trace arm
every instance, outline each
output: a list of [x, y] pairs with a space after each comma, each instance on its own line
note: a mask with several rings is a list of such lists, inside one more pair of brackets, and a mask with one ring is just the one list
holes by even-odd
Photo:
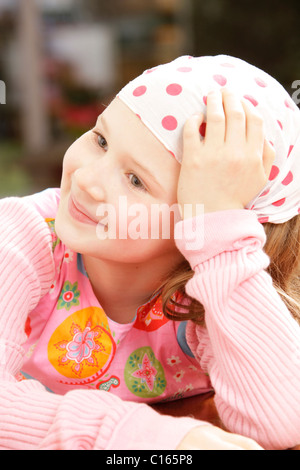
[[[216, 94], [208, 95], [206, 136], [202, 143], [199, 139], [198, 130], [203, 117], [194, 117], [187, 122], [184, 138], [184, 155], [178, 188], [178, 200], [182, 207], [187, 203], [204, 203], [204, 222], [197, 227], [204, 230], [204, 243], [192, 251], [190, 240], [178, 244], [179, 248], [189, 261], [195, 272], [193, 279], [187, 284], [187, 293], [202, 302], [206, 311], [207, 336], [200, 327], [189, 325], [189, 345], [210, 374], [212, 383], [216, 391], [216, 404], [220, 415], [227, 429], [252, 437], [266, 448], [287, 448], [300, 442], [299, 375], [299, 356], [300, 330], [273, 287], [271, 278], [265, 271], [269, 261], [263, 250], [265, 234], [254, 213], [244, 209], [266, 184], [275, 153], [264, 141], [263, 124], [254, 107], [244, 106], [230, 93], [224, 91], [223, 96]], [[180, 229], [180, 224], [187, 225], [186, 219], [175, 228]]]
[[204, 369], [209, 373], [211, 381], [216, 393], [215, 400], [220, 417], [228, 430], [250, 437], [260, 443], [264, 448], [286, 448], [295, 446], [300, 440], [300, 416], [299, 395], [300, 385], [299, 362], [300, 328], [289, 312], [272, 285], [271, 277], [264, 271], [268, 264], [268, 259], [262, 249], [264, 241], [264, 230], [250, 211], [239, 210], [208, 214], [204, 217], [205, 229], [204, 247], [200, 250], [187, 251], [185, 241], [178, 243], [179, 248], [189, 261], [195, 272], [194, 276], [186, 286], [187, 293], [201, 302], [205, 308], [205, 315], [209, 344], [202, 328], [190, 322], [187, 329], [187, 339], [192, 350]]
[[21, 369], [23, 358], [22, 344], [25, 340], [24, 326], [28, 314], [37, 304], [50, 287], [54, 273], [50, 233], [47, 225], [34, 207], [17, 198], [0, 200], [1, 229], [0, 234], [0, 406], [0, 449], [168, 449], [174, 449], [192, 428], [199, 428], [202, 422], [187, 418], [177, 419], [167, 416], [161, 416], [146, 405], [122, 401], [117, 397], [106, 392], [90, 390], [78, 390], [72, 391], [63, 396], [50, 393], [37, 381], [31, 380], [17, 382], [14, 376]]

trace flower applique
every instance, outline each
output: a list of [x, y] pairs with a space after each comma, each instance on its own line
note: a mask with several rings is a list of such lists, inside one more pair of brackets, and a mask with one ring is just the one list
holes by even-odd
[[173, 376], [176, 382], [181, 382], [182, 379], [185, 373], [185, 371], [183, 370], [179, 370], [181, 371], [177, 371], [174, 376]]
[[67, 248], [64, 254], [63, 261], [63, 262], [68, 263], [70, 263], [73, 259], [74, 254], [72, 250], [68, 249]]
[[85, 379], [85, 384], [93, 383], [101, 377], [107, 370], [114, 356], [116, 347], [107, 322], [107, 318], [103, 310], [96, 307], [89, 307], [73, 313], [62, 322], [53, 333], [48, 344], [48, 359], [57, 371], [65, 377], [75, 379]]
[[171, 366], [177, 365], [177, 364], [181, 363], [181, 359], [177, 356], [174, 356], [174, 355], [169, 358], [167, 358], [167, 364]]
[[158, 297], [156, 296], [147, 303], [138, 308], [136, 320], [134, 324], [134, 328], [147, 331], [153, 331], [159, 328], [169, 321], [163, 313], [161, 296]]
[[54, 280], [51, 285], [49, 290], [49, 294], [53, 294], [54, 293], [57, 282], [58, 281]]
[[155, 356], [153, 350], [149, 347], [143, 347], [136, 350], [130, 355], [125, 365], [124, 376], [126, 385], [131, 392], [138, 397], [149, 398], [160, 396], [165, 391], [167, 383], [162, 365]]
[[145, 353], [140, 364], [139, 365], [138, 363], [139, 369], [132, 373], [132, 377], [136, 377], [141, 379], [141, 383], [146, 383], [147, 386], [150, 391], [152, 391], [154, 386], [154, 381], [157, 374], [157, 371], [150, 360], [147, 354], [148, 353]]
[[78, 289], [78, 281], [73, 284], [68, 281], [66, 281], [63, 286], [57, 305], [57, 310], [63, 309], [67, 309], [65, 310], [69, 311], [71, 307], [79, 305], [80, 301], [79, 303], [80, 292]]

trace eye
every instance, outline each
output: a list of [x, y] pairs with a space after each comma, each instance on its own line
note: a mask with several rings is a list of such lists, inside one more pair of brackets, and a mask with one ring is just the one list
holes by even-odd
[[128, 176], [130, 183], [133, 186], [137, 189], [139, 189], [145, 191], [146, 191], [146, 188], [142, 182], [135, 174], [131, 173], [129, 173]]
[[97, 140], [98, 144], [102, 149], [107, 150], [108, 148], [108, 144], [106, 140], [101, 134], [97, 134]]

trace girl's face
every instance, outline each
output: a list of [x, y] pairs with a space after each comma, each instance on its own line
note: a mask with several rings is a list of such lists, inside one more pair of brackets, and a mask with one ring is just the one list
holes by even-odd
[[[175, 246], [173, 236], [174, 218], [168, 209], [175, 205], [175, 222], [179, 216], [177, 205], [177, 185], [180, 169], [180, 165], [134, 113], [122, 102], [117, 97], [98, 119], [95, 127], [76, 140], [67, 151], [64, 158], [61, 186], [61, 199], [56, 220], [56, 229], [59, 237], [70, 249], [83, 254], [117, 262], [143, 262], [159, 257], [174, 255], [174, 260], [182, 259]], [[164, 216], [158, 216], [157, 208], [164, 203]]]

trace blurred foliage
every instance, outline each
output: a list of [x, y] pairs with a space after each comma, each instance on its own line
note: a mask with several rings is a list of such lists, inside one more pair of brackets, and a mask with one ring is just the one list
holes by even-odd
[[30, 192], [32, 185], [32, 180], [29, 174], [20, 163], [22, 156], [22, 148], [18, 142], [14, 141], [8, 141], [0, 143], [0, 198], [8, 196], [21, 195], [25, 195]]

